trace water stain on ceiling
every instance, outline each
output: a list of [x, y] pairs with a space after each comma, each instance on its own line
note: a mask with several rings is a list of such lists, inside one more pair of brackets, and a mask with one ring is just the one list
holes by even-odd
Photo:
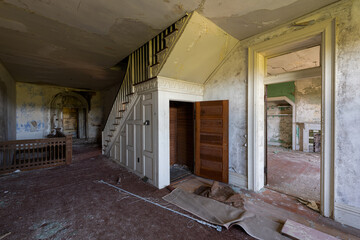
[[287, 1], [279, 0], [182, 0], [170, 0], [156, 1], [140, 0], [136, 1], [130, 0], [119, 1], [115, 0], [102, 1], [94, 0], [82, 0], [78, 1], [68, 0], [61, 1], [43, 0], [2, 0], [0, 4], [0, 59], [16, 81], [52, 84], [62, 86], [99, 90], [107, 88], [120, 81], [121, 74], [109, 68], [114, 65], [188, 12], [196, 10], [236, 38], [242, 39], [267, 30], [322, 7], [337, 1], [335, 0], [291, 0]]

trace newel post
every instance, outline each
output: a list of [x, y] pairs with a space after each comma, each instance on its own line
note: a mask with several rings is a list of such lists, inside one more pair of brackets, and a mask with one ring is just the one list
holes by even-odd
[[65, 139], [66, 149], [66, 164], [71, 164], [72, 158], [72, 135], [66, 135]]

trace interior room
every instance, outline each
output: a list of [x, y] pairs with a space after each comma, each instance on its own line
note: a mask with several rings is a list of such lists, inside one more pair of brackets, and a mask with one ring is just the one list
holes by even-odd
[[[294, 81], [291, 80], [276, 84], [270, 84], [266, 86], [266, 104], [267, 140], [266, 181], [268, 188], [303, 199], [307, 201], [313, 201], [320, 206], [320, 177], [321, 167], [320, 163], [321, 145], [321, 104], [322, 98], [321, 83], [321, 77], [315, 75], [311, 78], [304, 78]], [[306, 69], [316, 68], [320, 66], [320, 46], [315, 46], [267, 59], [267, 73], [269, 76], [277, 74], [279, 71], [290, 72], [298, 71]]]
[[176, 0], [152, 1], [146, 0], [72, 1], [2, 0], [0, 7], [0, 239], [351, 239], [360, 239], [359, 143], [360, 139], [360, 80], [360, 0], [241, 0]]

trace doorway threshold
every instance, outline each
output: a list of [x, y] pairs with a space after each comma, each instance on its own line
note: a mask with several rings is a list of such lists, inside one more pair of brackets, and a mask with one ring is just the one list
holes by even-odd
[[176, 181], [178, 181], [190, 175], [192, 175], [192, 172], [185, 166], [180, 165], [176, 164], [174, 164], [174, 165], [170, 167], [170, 182], [172, 183]]

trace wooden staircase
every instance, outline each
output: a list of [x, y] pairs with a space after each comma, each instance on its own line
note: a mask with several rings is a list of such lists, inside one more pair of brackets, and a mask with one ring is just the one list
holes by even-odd
[[157, 76], [180, 35], [183, 31], [191, 15], [186, 15], [167, 28], [155, 37], [138, 49], [129, 55], [126, 73], [111, 110], [102, 133], [102, 153], [108, 155], [112, 146], [114, 143], [116, 138], [120, 133], [120, 131], [127, 117], [131, 111], [133, 105], [137, 98], [137, 95], [134, 91], [134, 85], [140, 84], [149, 80]]

